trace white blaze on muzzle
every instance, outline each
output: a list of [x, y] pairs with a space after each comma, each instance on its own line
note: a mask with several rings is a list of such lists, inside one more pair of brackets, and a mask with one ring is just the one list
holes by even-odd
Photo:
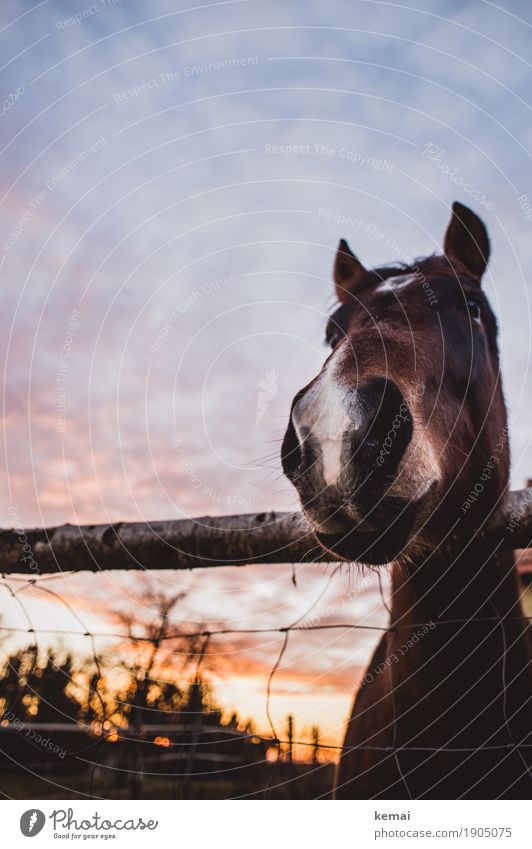
[[356, 405], [353, 404], [353, 392], [342, 386], [335, 377], [336, 367], [330, 362], [308, 390], [296, 403], [292, 412], [292, 420], [298, 438], [302, 446], [309, 436], [321, 453], [324, 481], [326, 485], [333, 485], [339, 477], [342, 467], [342, 451], [345, 434], [360, 426], [357, 417]]

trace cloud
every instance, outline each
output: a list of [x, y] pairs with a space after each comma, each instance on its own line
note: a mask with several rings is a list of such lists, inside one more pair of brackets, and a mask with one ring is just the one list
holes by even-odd
[[[515, 485], [531, 472], [528, 269], [532, 260], [530, 229], [521, 196], [530, 192], [522, 177], [529, 173], [526, 48], [529, 35], [520, 5], [481, 7], [439, 1], [429, 12], [392, 3], [218, 4], [181, 13], [163, 0], [150, 5], [119, 3], [63, 28], [60, 23], [74, 13], [70, 3], [48, 2], [2, 32], [5, 95], [24, 88], [2, 117], [5, 144], [0, 209], [3, 294], [0, 338], [6, 366], [5, 444], [9, 474], [0, 497], [6, 525], [8, 505], [14, 503], [25, 524], [169, 517], [297, 506], [293, 493], [279, 474], [278, 448], [293, 393], [317, 372], [325, 353], [321, 343], [332, 294], [330, 271], [338, 239], [345, 236], [367, 264], [397, 259], [388, 239], [412, 256], [438, 250], [453, 199], [472, 202], [466, 190], [422, 154], [432, 142], [444, 149], [444, 161], [493, 202], [494, 211], [483, 210], [495, 249], [486, 286], [500, 319], [506, 394], [510, 407], [520, 411], [512, 420]], [[216, 571], [199, 577], [193, 616], [267, 622], [294, 613], [289, 569]], [[325, 674], [328, 686], [344, 686], [350, 675], [346, 640], [321, 652], [318, 638], [305, 633], [282, 676], [305, 683]], [[236, 645], [231, 674], [265, 675], [275, 648], [248, 640], [245, 665]], [[272, 370], [278, 375], [278, 391], [257, 424], [257, 399], [261, 384]], [[307, 567], [299, 579], [314, 591], [324, 586], [328, 569]], [[2, 11], [6, 22], [27, 11], [24, 3], [9, 2]], [[357, 636], [361, 666], [372, 642]], [[79, 310], [79, 328], [70, 333], [72, 310]], [[72, 337], [68, 357], [61, 356], [69, 333]], [[61, 402], [67, 407], [59, 430]], [[95, 592], [87, 578], [82, 591]]]

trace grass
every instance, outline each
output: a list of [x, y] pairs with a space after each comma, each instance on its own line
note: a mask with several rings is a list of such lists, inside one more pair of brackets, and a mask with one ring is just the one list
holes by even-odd
[[229, 799], [239, 797], [262, 798], [271, 779], [271, 786], [267, 792], [267, 798], [300, 799], [311, 799], [327, 794], [332, 783], [333, 767], [329, 764], [324, 764], [314, 771], [298, 774], [281, 767], [272, 774], [272, 766], [268, 765], [258, 773], [251, 775], [244, 769], [238, 779], [191, 777], [188, 787], [170, 777], [145, 777], [139, 783], [137, 788], [126, 782], [121, 785], [117, 782], [104, 781], [97, 774], [91, 784], [91, 772], [61, 774], [57, 772], [44, 776], [29, 775], [18, 772], [0, 774], [0, 799], [80, 799], [93, 798], [116, 799], [178, 799], [182, 798], [201, 799]]

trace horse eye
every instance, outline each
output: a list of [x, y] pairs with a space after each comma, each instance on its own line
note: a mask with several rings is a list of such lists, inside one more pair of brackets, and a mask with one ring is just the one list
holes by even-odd
[[467, 307], [470, 318], [478, 323], [481, 323], [482, 317], [482, 307], [480, 301], [475, 298], [469, 297], [466, 302]]

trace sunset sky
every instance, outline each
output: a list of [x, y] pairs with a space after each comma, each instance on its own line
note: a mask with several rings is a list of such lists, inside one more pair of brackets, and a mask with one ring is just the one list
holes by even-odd
[[[511, 415], [514, 487], [532, 475], [529, 276], [532, 263], [532, 215], [530, 89], [532, 14], [524, 3], [458, 2], [406, 5], [378, 0], [307, 2], [236, 0], [200, 4], [122, 0], [29, 3], [4, 0], [0, 14], [2, 76], [0, 248], [4, 427], [0, 525], [41, 525], [166, 518], [297, 508], [296, 496], [281, 474], [278, 451], [293, 394], [319, 370], [326, 352], [323, 342], [326, 317], [332, 306], [331, 266], [339, 237], [345, 237], [367, 265], [438, 252], [454, 199], [472, 206], [486, 222], [494, 251], [485, 285], [500, 322], [505, 392]], [[316, 602], [309, 617], [383, 625], [386, 619], [376, 581], [346, 568], [329, 583], [330, 565], [298, 566], [296, 586], [287, 565], [156, 575], [160, 584], [191, 590], [181, 614], [188, 623], [220, 623], [234, 628], [288, 626]], [[271, 709], [279, 723], [291, 711], [300, 730], [317, 723], [337, 742], [354, 687], [376, 639], [370, 632], [293, 633], [275, 683]], [[216, 689], [222, 704], [254, 717], [264, 730], [266, 679], [283, 641], [280, 634], [265, 638], [220, 640], [224, 671]], [[130, 605], [136, 575], [112, 573], [50, 581], [92, 630], [109, 630], [105, 606]], [[34, 589], [21, 596], [36, 627], [80, 629], [79, 622], [55, 600]], [[6, 591], [1, 606], [3, 625], [20, 625], [24, 614]], [[68, 644], [82, 651], [82, 638]]]

